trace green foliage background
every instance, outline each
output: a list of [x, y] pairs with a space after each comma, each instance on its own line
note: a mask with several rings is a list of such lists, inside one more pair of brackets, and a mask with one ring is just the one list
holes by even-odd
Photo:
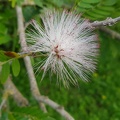
[[[71, 86], [69, 90], [66, 90], [62, 85], [60, 89], [56, 84], [54, 78], [50, 81], [47, 75], [44, 81], [40, 82], [41, 75], [37, 76], [37, 80], [39, 88], [42, 94], [48, 96], [53, 100], [65, 107], [66, 110], [77, 120], [120, 120], [120, 40], [114, 39], [109, 35], [100, 31], [96, 30], [99, 36], [100, 44], [100, 53], [97, 71], [93, 75], [90, 82], [86, 83], [80, 81], [79, 88]], [[34, 0], [36, 6], [23, 6], [23, 10], [25, 21], [25, 23], [33, 19], [40, 21], [39, 15], [43, 10], [45, 8], [53, 9], [54, 8], [59, 9], [63, 9], [65, 8], [70, 10], [75, 9], [78, 13], [82, 13], [82, 16], [92, 21], [95, 20], [102, 20], [108, 17], [115, 17], [120, 16], [120, 0], [75, 0], [77, 1], [71, 0]], [[10, 69], [10, 71], [13, 77], [13, 81], [21, 92], [27, 97], [31, 104], [31, 108], [27, 108], [26, 112], [22, 109], [15, 107], [17, 106], [14, 102], [12, 98], [9, 99], [10, 107], [10, 112], [9, 113], [4, 110], [2, 115], [1, 120], [6, 120], [7, 116], [11, 120], [28, 120], [27, 116], [32, 116], [34, 120], [39, 118], [42, 120], [64, 120], [60, 115], [51, 108], [47, 106], [49, 113], [45, 116], [41, 111], [39, 114], [37, 106], [38, 106], [36, 102], [31, 95], [30, 90], [27, 74], [25, 70], [24, 64], [21, 58], [20, 63], [21, 69], [19, 75], [13, 71], [12, 74], [12, 69], [16, 69], [14, 67]], [[9, 1], [5, 0], [0, 0], [0, 50], [20, 52], [20, 47], [18, 43], [19, 39], [18, 36], [17, 25], [17, 21], [15, 9], [16, 4], [22, 5], [23, 0], [13, 0]], [[110, 27], [110, 28], [120, 33], [120, 22], [115, 25]], [[3, 86], [1, 81], [0, 87], [0, 103], [2, 100], [2, 94]], [[37, 113], [37, 118], [31, 113]], [[2, 58], [0, 55], [0, 59], [2, 62]], [[19, 114], [20, 117], [15, 117]], [[13, 64], [17, 64], [18, 66], [19, 62]], [[2, 76], [0, 79], [2, 82]]]

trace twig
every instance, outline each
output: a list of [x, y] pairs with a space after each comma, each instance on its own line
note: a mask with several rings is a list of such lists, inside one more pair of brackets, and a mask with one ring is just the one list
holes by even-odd
[[120, 39], [120, 34], [108, 28], [104, 27], [105, 26], [111, 26], [115, 24], [119, 21], [120, 21], [120, 17], [115, 18], [114, 19], [112, 18], [107, 18], [106, 20], [100, 21], [95, 21], [89, 24], [93, 27], [97, 27], [101, 30], [111, 35], [113, 38]]
[[28, 100], [24, 97], [16, 87], [11, 80], [11, 79], [10, 75], [4, 85], [5, 90], [7, 91], [11, 91], [11, 94], [10, 94], [14, 99], [18, 106], [27, 106], [29, 104]]
[[[65, 120], [74, 120], [74, 118], [66, 111], [65, 111], [63, 107], [51, 100], [47, 97], [41, 96], [38, 89], [36, 81], [32, 67], [30, 60], [30, 59], [28, 56], [24, 58], [25, 63], [27, 70], [30, 82], [31, 88], [32, 93], [35, 98], [38, 102], [42, 102], [48, 105], [54, 109], [59, 113], [65, 118], [67, 119]], [[27, 51], [26, 48], [27, 44], [26, 46], [25, 36], [23, 22], [22, 8], [17, 6], [16, 7], [18, 21], [18, 25], [20, 38], [20, 43], [23, 51]]]
[[[30, 83], [31, 89], [32, 94], [34, 97], [38, 102], [41, 108], [44, 112], [47, 112], [46, 108], [44, 104], [42, 102], [38, 101], [38, 95], [40, 98], [41, 95], [37, 86], [36, 80], [33, 70], [30, 59], [31, 58], [27, 56], [25, 57], [24, 58], [25, 65], [27, 70]], [[23, 20], [22, 8], [18, 6], [16, 6], [17, 17], [18, 23], [18, 30], [19, 32], [20, 44], [23, 52], [24, 50], [24, 52], [27, 51], [26, 46], [27, 48], [27, 44], [25, 38], [25, 34]]]
[[99, 29], [107, 33], [113, 37], [113, 38], [120, 39], [120, 34], [117, 32], [108, 28], [104, 27], [99, 27]]
[[118, 22], [119, 20], [120, 22], [120, 17], [115, 18], [114, 19], [112, 18], [107, 18], [106, 20], [100, 21], [95, 21], [91, 23], [91, 26], [94, 27], [107, 26], [111, 26]]
[[47, 97], [45, 96], [40, 96], [42, 97], [38, 97], [38, 99], [51, 107], [64, 117], [66, 120], [74, 120], [74, 118], [65, 110], [63, 106], [61, 106]]

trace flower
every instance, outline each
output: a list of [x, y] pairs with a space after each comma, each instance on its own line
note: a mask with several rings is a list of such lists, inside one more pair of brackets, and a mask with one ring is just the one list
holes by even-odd
[[94, 33], [89, 21], [85, 19], [81, 18], [81, 16], [76, 14], [75, 12], [68, 12], [67, 10], [63, 10], [63, 12], [55, 11], [46, 11], [41, 17], [43, 26], [38, 24], [37, 22], [33, 20], [31, 24], [33, 28], [33, 29], [28, 30], [27, 34], [26, 32], [28, 45], [28, 51], [35, 53], [42, 53], [47, 55], [47, 57], [43, 60], [38, 63], [37, 71], [41, 70], [45, 71], [43, 73], [43, 78], [42, 76], [43, 79], [47, 71], [49, 71], [52, 73], [50, 74], [55, 73], [57, 77], [57, 82], [60, 83], [62, 82], [65, 87], [67, 87], [71, 84], [68, 83], [71, 83], [75, 85], [78, 85], [78, 80], [81, 79], [84, 81], [88, 81], [89, 79], [89, 75], [95, 71], [96, 67], [97, 60], [95, 59], [97, 58], [99, 49], [98, 48], [98, 44], [97, 35]]

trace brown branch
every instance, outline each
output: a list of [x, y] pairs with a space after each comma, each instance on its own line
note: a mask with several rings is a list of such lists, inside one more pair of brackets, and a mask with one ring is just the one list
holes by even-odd
[[[31, 91], [34, 97], [38, 102], [42, 102], [48, 105], [58, 112], [59, 113], [65, 118], [67, 119], [65, 120], [74, 120], [74, 118], [66, 111], [65, 111], [63, 107], [51, 100], [47, 97], [41, 96], [38, 89], [35, 77], [33, 71], [30, 60], [30, 59], [28, 56], [24, 58], [25, 63], [27, 70], [30, 82], [31, 87]], [[27, 45], [26, 46], [25, 36], [23, 22], [22, 8], [17, 6], [16, 8], [18, 20], [19, 35], [20, 37], [20, 43], [23, 51], [27, 51], [26, 47]]]
[[11, 91], [11, 94], [10, 94], [14, 99], [18, 106], [27, 106], [29, 104], [28, 100], [24, 97], [16, 87], [11, 80], [11, 79], [9, 76], [6, 82], [5, 81], [4, 87], [6, 91]]
[[117, 32], [108, 28], [104, 27], [99, 27], [99, 29], [107, 33], [112, 36], [112, 38], [120, 39], [120, 34]]
[[[36, 80], [33, 70], [30, 59], [30, 57], [26, 56], [25, 58], [24, 56], [24, 61], [27, 71], [30, 83], [31, 89], [32, 94], [33, 96], [38, 102], [41, 108], [44, 112], [47, 112], [46, 108], [44, 104], [42, 102], [38, 101], [38, 95], [40, 98], [41, 95], [37, 86]], [[23, 52], [24, 50], [24, 52], [28, 50], [26, 48], [27, 46], [25, 38], [25, 34], [23, 20], [22, 8], [18, 6], [16, 6], [17, 17], [18, 23], [18, 30], [19, 32], [20, 44]]]
[[114, 19], [112, 18], [107, 18], [106, 20], [100, 21], [95, 21], [91, 23], [91, 26], [94, 27], [107, 26], [111, 26], [115, 24], [119, 21], [120, 21], [120, 17], [115, 18]]

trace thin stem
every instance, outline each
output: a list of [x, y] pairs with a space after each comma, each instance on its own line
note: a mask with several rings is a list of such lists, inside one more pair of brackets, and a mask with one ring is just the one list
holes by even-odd
[[95, 21], [91, 23], [91, 26], [94, 27], [107, 26], [111, 26], [115, 24], [119, 21], [120, 21], [120, 17], [115, 18], [114, 19], [112, 18], [107, 18], [106, 20], [100, 21]]
[[[41, 108], [44, 112], [47, 112], [45, 105], [41, 102], [37, 100], [39, 99], [37, 99], [39, 95], [40, 97], [41, 95], [40, 93], [37, 85], [35, 76], [33, 70], [31, 63], [30, 57], [26, 56], [25, 58], [24, 56], [24, 60], [28, 75], [30, 83], [31, 91], [33, 96], [38, 102]], [[22, 51], [27, 52], [27, 44], [25, 38], [25, 34], [23, 20], [22, 8], [20, 6], [16, 6], [16, 10], [18, 23], [18, 29], [19, 33], [20, 43], [22, 50]]]
[[6, 61], [2, 62], [0, 62], [0, 66], [1, 66], [9, 62], [12, 62], [13, 60], [23, 58], [27, 56], [29, 56], [33, 53], [22, 53], [24, 54], [19, 54], [19, 56], [14, 57]]
[[115, 38], [120, 40], [120, 34], [117, 32], [106, 27], [99, 27], [99, 29], [103, 31], [112, 36], [112, 38]]

